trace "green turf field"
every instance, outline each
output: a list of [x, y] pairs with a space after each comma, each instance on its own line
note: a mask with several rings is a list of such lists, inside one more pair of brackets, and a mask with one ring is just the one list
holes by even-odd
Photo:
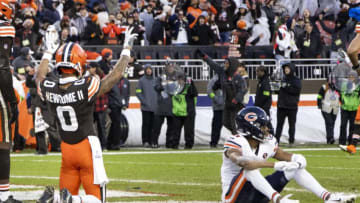
[[[105, 165], [110, 182], [108, 186], [108, 202], [133, 201], [162, 201], [173, 200], [181, 202], [186, 201], [194, 201], [213, 202], [220, 201], [221, 192], [220, 175], [220, 169], [222, 158], [221, 149], [209, 151], [203, 149], [190, 151], [182, 150], [175, 151], [161, 150], [152, 151], [139, 149], [124, 149], [120, 151], [112, 152], [104, 152]], [[306, 156], [308, 163], [307, 168], [319, 181], [325, 187], [331, 191], [359, 194], [360, 186], [360, 155], [358, 154], [352, 156], [338, 150], [312, 150], [308, 151], [296, 151]], [[27, 199], [33, 199], [40, 195], [44, 185], [52, 185], [57, 186], [61, 158], [59, 154], [52, 154], [45, 156], [37, 156], [27, 153], [12, 154], [11, 163], [11, 183], [16, 186], [11, 189], [15, 197], [25, 195]], [[321, 202], [317, 197], [301, 188], [293, 181], [288, 184], [284, 193], [294, 193], [293, 198], [305, 203], [316, 202]], [[264, 175], [272, 173], [273, 170], [262, 169]], [[297, 148], [303, 150], [307, 149]]]

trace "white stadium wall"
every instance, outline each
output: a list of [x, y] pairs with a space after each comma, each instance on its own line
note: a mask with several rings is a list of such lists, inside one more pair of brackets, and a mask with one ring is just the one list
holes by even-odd
[[[324, 121], [320, 111], [317, 106], [299, 106], [297, 117], [295, 139], [295, 143], [326, 143], [326, 134]], [[209, 145], [211, 129], [212, 109], [209, 105], [209, 107], [197, 107], [195, 123], [195, 145]], [[129, 123], [129, 135], [125, 145], [132, 146], [137, 146], [141, 145], [141, 113], [140, 109], [129, 109], [123, 112]], [[281, 142], [288, 143], [288, 125], [286, 119], [282, 133]], [[166, 122], [164, 122], [159, 139], [159, 144], [163, 146], [165, 142]], [[301, 95], [301, 101], [310, 101], [314, 104], [317, 95], [313, 94], [309, 95]], [[339, 112], [335, 125], [334, 133], [336, 141], [339, 136], [340, 114]], [[271, 117], [274, 128], [276, 127], [276, 113], [277, 109], [275, 105], [271, 109]], [[219, 144], [223, 143], [225, 138], [231, 133], [223, 127], [221, 133], [221, 139]], [[130, 103], [139, 103], [135, 96], [130, 99]], [[181, 143], [184, 144], [183, 132], [182, 131]], [[273, 95], [273, 100], [276, 101], [277, 97]]]

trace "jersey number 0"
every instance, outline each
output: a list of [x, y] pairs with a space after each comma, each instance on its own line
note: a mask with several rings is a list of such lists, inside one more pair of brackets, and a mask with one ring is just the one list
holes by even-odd
[[73, 107], [69, 106], [58, 106], [56, 109], [57, 115], [61, 125], [61, 128], [65, 131], [70, 131], [72, 132], [77, 131], [78, 127], [78, 123], [75, 111]]

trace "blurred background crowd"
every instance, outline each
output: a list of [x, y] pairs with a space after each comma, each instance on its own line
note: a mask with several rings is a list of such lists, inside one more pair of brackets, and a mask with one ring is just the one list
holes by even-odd
[[[139, 36], [134, 44], [142, 48], [149, 45], [197, 46], [196, 45], [234, 46], [238, 54], [233, 56], [246, 58], [246, 50], [261, 46], [271, 47], [267, 56], [278, 59], [299, 58], [332, 58], [337, 56], [339, 48], [346, 49], [355, 35], [356, 21], [348, 17], [348, 10], [360, 5], [357, 0], [189, 0], [23, 0], [14, 4], [16, 11], [13, 23], [16, 28], [15, 46], [13, 50], [12, 65], [17, 81], [26, 81], [26, 86], [31, 89], [26, 96], [28, 113], [35, 117], [37, 107], [41, 108], [45, 121], [51, 126], [44, 132], [36, 133], [38, 153], [42, 154], [47, 152], [46, 140], [47, 134], [50, 139], [52, 151], [59, 151], [59, 138], [53, 116], [48, 114], [45, 107], [39, 99], [35, 86], [32, 82], [37, 64], [35, 59], [40, 59], [44, 48], [42, 42], [44, 33], [49, 25], [55, 25], [59, 33], [61, 44], [68, 42], [77, 42], [86, 48], [91, 46], [99, 48], [97, 53], [87, 49], [88, 59], [95, 60], [87, 66], [88, 74], [95, 74], [104, 77], [112, 70], [112, 59], [118, 57], [112, 48], [123, 44], [125, 30], [131, 27]], [[120, 126], [126, 120], [121, 112], [129, 107], [130, 89], [129, 79], [140, 79], [136, 88], [136, 95], [141, 103], [142, 119], [142, 143], [144, 147], [159, 147], [157, 140], [163, 123], [166, 118], [168, 128], [165, 147], [178, 149], [181, 129], [185, 127], [185, 148], [191, 149], [194, 144], [195, 103], [198, 92], [192, 80], [186, 76], [182, 76], [186, 84], [186, 90], [183, 96], [186, 104], [192, 106], [175, 116], [172, 102], [179, 98], [163, 95], [162, 79], [155, 77], [151, 65], [143, 66], [136, 62], [136, 55], [133, 51], [125, 76], [110, 92], [97, 100], [94, 117], [100, 139], [104, 149], [120, 149], [127, 137], [119, 136], [119, 132], [126, 134]], [[217, 147], [221, 126], [211, 126], [219, 131], [212, 136], [211, 147]], [[22, 150], [24, 141], [15, 131], [15, 150]], [[208, 89], [218, 91], [219, 84], [214, 81], [215, 86]], [[333, 143], [331, 134], [328, 139], [328, 143]], [[281, 134], [282, 125], [276, 131]], [[249, 89], [242, 90], [249, 95]], [[259, 82], [263, 78], [258, 76]], [[267, 103], [271, 105], [271, 99]], [[217, 119], [221, 119], [220, 113]]]

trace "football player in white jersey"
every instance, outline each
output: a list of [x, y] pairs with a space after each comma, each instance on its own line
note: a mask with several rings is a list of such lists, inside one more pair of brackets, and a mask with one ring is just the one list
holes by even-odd
[[[270, 201], [277, 203], [295, 203], [300, 201], [289, 199], [291, 195], [281, 196], [280, 193], [288, 182], [293, 179], [301, 186], [310, 191], [320, 198], [326, 203], [335, 202], [355, 202], [355, 196], [330, 193], [323, 187], [319, 183], [306, 169], [307, 163], [305, 157], [300, 154], [291, 154], [280, 149], [276, 140], [269, 132], [267, 125], [269, 119], [265, 111], [258, 107], [246, 107], [239, 112], [236, 118], [236, 121], [239, 133], [236, 135], [231, 135], [224, 144], [223, 162], [221, 169], [222, 193], [222, 201], [228, 203], [267, 203]], [[260, 168], [274, 168], [275, 172], [265, 178], [260, 172]], [[274, 158], [279, 161], [273, 162], [266, 161], [270, 158]]]

